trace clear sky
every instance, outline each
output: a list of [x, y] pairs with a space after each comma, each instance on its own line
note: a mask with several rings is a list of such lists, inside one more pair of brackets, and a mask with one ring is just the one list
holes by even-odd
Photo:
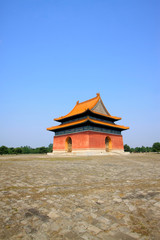
[[155, 142], [160, 141], [160, 13], [160, 0], [150, 0], [24, 0], [0, 0], [0, 7], [0, 133], [0, 145], [11, 146], [15, 147], [28, 145], [32, 147], [47, 146], [52, 143], [53, 133], [45, 130], [46, 128], [58, 124], [52, 119], [67, 114], [74, 106], [77, 100], [84, 101], [95, 96], [99, 92], [104, 103], [111, 115], [123, 118], [117, 124], [129, 126], [131, 130], [123, 131], [124, 142], [133, 147], [138, 146], [151, 146]]

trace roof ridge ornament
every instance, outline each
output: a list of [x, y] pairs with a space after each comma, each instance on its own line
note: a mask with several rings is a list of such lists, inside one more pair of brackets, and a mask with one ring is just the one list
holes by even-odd
[[100, 93], [96, 93], [96, 95], [100, 97]]
[[77, 106], [79, 103], [79, 99], [76, 103]]

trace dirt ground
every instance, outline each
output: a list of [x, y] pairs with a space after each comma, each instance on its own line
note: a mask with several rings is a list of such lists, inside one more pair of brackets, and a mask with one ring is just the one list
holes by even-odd
[[0, 156], [0, 239], [6, 240], [11, 239], [21, 239], [28, 240], [32, 239], [43, 240], [54, 239], [63, 240], [96, 240], [100, 239], [107, 240], [123, 240], [146, 239], [160, 240], [160, 154], [153, 153], [143, 154], [138, 154], [92, 157], [84, 157], [52, 158], [46, 155], [20, 155]]

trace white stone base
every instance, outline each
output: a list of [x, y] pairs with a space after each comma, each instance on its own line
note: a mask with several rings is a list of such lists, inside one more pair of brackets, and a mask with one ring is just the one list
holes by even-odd
[[104, 149], [100, 150], [96, 150], [89, 149], [87, 150], [73, 150], [72, 152], [60, 151], [54, 151], [51, 153], [47, 153], [47, 155], [52, 156], [58, 157], [59, 155], [59, 157], [64, 156], [64, 157], [75, 156], [95, 156], [99, 155], [97, 156], [104, 155], [126, 155], [131, 153], [127, 152], [124, 152], [124, 150], [112, 150], [108, 152], [107, 153]]

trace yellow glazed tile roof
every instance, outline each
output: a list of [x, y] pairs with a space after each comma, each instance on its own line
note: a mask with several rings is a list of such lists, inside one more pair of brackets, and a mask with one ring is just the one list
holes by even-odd
[[98, 120], [96, 120], [92, 119], [88, 117], [86, 118], [85, 118], [81, 120], [76, 121], [64, 124], [61, 124], [61, 125], [48, 128], [46, 129], [50, 131], [51, 131], [67, 127], [76, 125], [84, 123], [88, 121], [90, 121], [90, 122], [98, 124], [112, 127], [117, 128], [118, 128], [126, 130], [130, 128], [128, 127], [126, 127], [119, 125], [109, 123]]
[[71, 126], [83, 123], [87, 121], [87, 118], [84, 119], [80, 120], [79, 120], [72, 122], [64, 124], [63, 124], [56, 126], [52, 126], [54, 127], [47, 128], [47, 130], [51, 130], [50, 131], [62, 128]]
[[120, 125], [113, 124], [105, 122], [99, 120], [89, 119], [90, 122], [91, 120], [91, 122], [99, 124], [113, 127], [118, 128], [125, 129], [126, 130], [130, 128], [128, 127], [127, 127]]
[[[83, 102], [79, 103], [79, 102], [78, 100], [75, 106], [67, 115], [57, 118], [56, 118], [53, 120], [59, 121], [66, 118], [76, 115], [80, 114], [88, 110], [88, 109], [92, 112], [109, 118], [117, 120], [120, 120], [121, 118], [113, 116], [111, 116], [105, 107], [101, 99], [100, 94], [97, 93], [97, 96], [93, 98]], [[97, 112], [93, 110], [91, 110], [95, 107], [99, 100], [101, 100], [102, 103], [105, 109], [108, 114], [104, 114]]]
[[55, 120], [59, 120], [75, 115], [85, 112], [88, 108], [89, 109], [91, 110], [98, 102], [100, 98], [100, 96], [98, 93], [97, 96], [94, 98], [88, 100], [81, 103], [80, 104], [78, 100], [75, 106], [67, 115], [57, 118], [53, 119]]

